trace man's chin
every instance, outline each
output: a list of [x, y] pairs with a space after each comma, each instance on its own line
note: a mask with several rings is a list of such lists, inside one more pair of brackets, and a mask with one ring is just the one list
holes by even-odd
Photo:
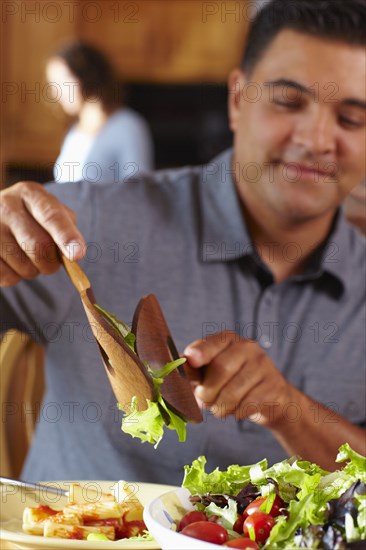
[[310, 205], [289, 205], [282, 209], [281, 214], [281, 220], [286, 221], [292, 225], [298, 225], [310, 223], [323, 218], [333, 217], [337, 209], [336, 207], [332, 208], [320, 208], [319, 205], [311, 207]]
[[280, 216], [283, 221], [287, 220], [292, 223], [304, 223], [334, 214], [338, 207], [338, 203], [335, 197], [325, 196], [320, 193], [312, 192], [308, 189], [304, 193], [302, 189], [294, 190], [293, 188], [292, 192], [283, 193], [283, 190], [279, 190], [278, 195], [272, 206], [273, 208]]

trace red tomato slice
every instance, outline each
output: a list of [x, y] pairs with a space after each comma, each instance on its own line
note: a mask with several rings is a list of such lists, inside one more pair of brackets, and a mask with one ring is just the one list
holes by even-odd
[[[263, 512], [265, 511], [260, 509], [267, 499], [267, 497], [259, 497], [250, 503], [245, 509], [243, 513], [244, 517], [246, 517], [257, 511]], [[265, 512], [269, 514], [273, 517], [276, 517], [281, 514], [281, 510], [284, 506], [284, 502], [277, 494], [270, 510]]]
[[228, 541], [228, 532], [219, 524], [207, 521], [197, 521], [199, 522], [192, 523], [186, 526], [180, 533], [190, 537], [220, 545]]
[[243, 529], [244, 535], [248, 537], [251, 531], [255, 533], [255, 541], [258, 542], [264, 543], [267, 539], [275, 523], [273, 517], [269, 514], [258, 511], [254, 512], [245, 519]]
[[207, 517], [205, 513], [200, 511], [191, 511], [184, 515], [182, 519], [180, 521], [178, 527], [178, 532], [182, 531], [189, 524], [201, 521], [207, 521]]
[[235, 522], [233, 526], [233, 530], [238, 533], [241, 534], [243, 533], [244, 516], [240, 514]]

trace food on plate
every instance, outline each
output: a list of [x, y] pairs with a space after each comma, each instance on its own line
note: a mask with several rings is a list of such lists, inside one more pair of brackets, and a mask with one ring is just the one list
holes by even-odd
[[232, 465], [225, 472], [217, 469], [210, 473], [205, 472], [206, 459], [202, 456], [186, 467], [183, 484], [191, 493], [190, 501], [196, 507], [182, 516], [175, 526], [177, 531], [187, 536], [233, 548], [264, 549], [289, 549], [304, 548], [334, 550], [357, 549], [366, 548], [366, 458], [353, 451], [347, 443], [340, 447], [336, 462], [346, 463], [343, 469], [330, 473], [313, 463], [295, 458], [288, 459], [269, 467], [265, 459], [253, 465], [247, 466]]
[[85, 488], [78, 484], [71, 484], [69, 489], [68, 504], [61, 510], [55, 510], [47, 505], [25, 508], [23, 514], [23, 531], [29, 534], [42, 536], [50, 538], [61, 538], [86, 540], [117, 540], [125, 538], [138, 537], [146, 538], [146, 528], [143, 518], [143, 506], [137, 498], [133, 489], [132, 485], [120, 480], [112, 488], [112, 493], [102, 493], [96, 489]]
[[[161, 369], [153, 370], [146, 364], [147, 369], [152, 379], [156, 392], [157, 397], [156, 401], [151, 401], [147, 399], [147, 408], [143, 411], [138, 410], [136, 397], [133, 398], [127, 410], [125, 405], [118, 404], [118, 407], [126, 413], [122, 420], [122, 431], [140, 439], [143, 442], [148, 442], [157, 447], [163, 436], [165, 427], [176, 431], [180, 442], [186, 441], [186, 421], [178, 414], [172, 411], [165, 401], [160, 391], [160, 387], [166, 377], [175, 369], [184, 363], [187, 359], [181, 358], [164, 365]], [[135, 348], [135, 336], [124, 322], [119, 320], [115, 315], [103, 309], [99, 305], [95, 304], [95, 306], [101, 313], [114, 330], [122, 337], [133, 352], [136, 353]]]

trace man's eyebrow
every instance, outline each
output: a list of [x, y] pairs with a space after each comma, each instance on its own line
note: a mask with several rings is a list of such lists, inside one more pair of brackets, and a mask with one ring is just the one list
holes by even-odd
[[[314, 95], [315, 91], [314, 89], [305, 86], [296, 81], [280, 78], [282, 79], [278, 79], [264, 82], [264, 85], [270, 87], [288, 87], [293, 88], [307, 95], [312, 96]], [[354, 98], [347, 98], [339, 102], [346, 106], [355, 107], [360, 108], [366, 110], [366, 102], [362, 100]]]
[[348, 106], [362, 108], [360, 109], [366, 110], [366, 102], [358, 99], [349, 98], [342, 101], [342, 104]]
[[314, 91], [312, 89], [308, 88], [305, 86], [296, 81], [281, 78], [276, 80], [268, 81], [264, 82], [264, 85], [270, 87], [274, 87], [278, 86], [285, 87], [289, 87], [294, 88], [308, 95], [314, 95]]

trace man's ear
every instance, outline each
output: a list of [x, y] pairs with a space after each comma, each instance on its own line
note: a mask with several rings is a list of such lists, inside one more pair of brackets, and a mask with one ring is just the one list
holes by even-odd
[[236, 68], [230, 72], [228, 83], [228, 108], [229, 126], [231, 131], [235, 132], [237, 125], [237, 121], [240, 113], [241, 105], [241, 100], [243, 96], [244, 85], [246, 80], [244, 72], [240, 68]]

